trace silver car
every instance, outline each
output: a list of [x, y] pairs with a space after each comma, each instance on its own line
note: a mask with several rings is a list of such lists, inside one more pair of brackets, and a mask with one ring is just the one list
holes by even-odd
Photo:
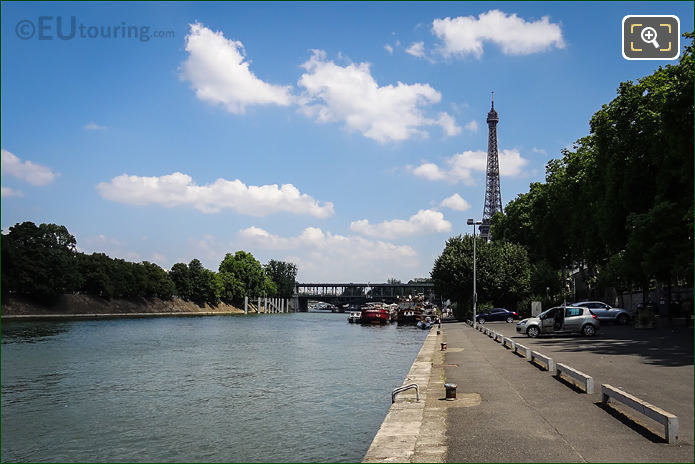
[[551, 308], [541, 313], [536, 317], [527, 318], [519, 322], [516, 326], [516, 332], [522, 334], [526, 334], [530, 337], [535, 338], [542, 334], [554, 334], [581, 333], [587, 336], [591, 336], [595, 335], [599, 328], [600, 324], [595, 314], [589, 309], [585, 307], [567, 306]]
[[591, 310], [593, 314], [595, 314], [600, 321], [609, 322], [614, 322], [620, 325], [624, 325], [629, 323], [633, 319], [634, 315], [633, 313], [625, 309], [612, 307], [605, 303], [598, 301], [583, 301], [572, 304], [575, 306], [585, 307]]

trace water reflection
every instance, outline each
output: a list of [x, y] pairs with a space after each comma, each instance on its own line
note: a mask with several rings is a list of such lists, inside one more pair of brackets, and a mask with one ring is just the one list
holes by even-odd
[[62, 322], [3, 322], [1, 330], [1, 344], [24, 343], [37, 343], [66, 332], [69, 330], [69, 324]]

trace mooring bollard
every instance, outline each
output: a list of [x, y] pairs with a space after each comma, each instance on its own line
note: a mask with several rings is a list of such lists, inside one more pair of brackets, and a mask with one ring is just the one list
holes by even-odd
[[446, 342], [442, 342], [441, 345], [441, 351], [446, 351], [447, 349], [447, 344]]
[[445, 383], [446, 395], [446, 399], [456, 399], [456, 394], [457, 384]]

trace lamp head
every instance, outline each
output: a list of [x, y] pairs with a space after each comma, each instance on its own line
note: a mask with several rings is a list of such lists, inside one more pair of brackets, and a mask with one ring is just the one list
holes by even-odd
[[475, 221], [474, 220], [469, 218], [468, 220], [467, 218], [467, 225], [474, 225]]

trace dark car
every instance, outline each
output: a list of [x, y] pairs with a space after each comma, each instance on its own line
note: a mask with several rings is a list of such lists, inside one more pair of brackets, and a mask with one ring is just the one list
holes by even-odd
[[512, 322], [520, 316], [517, 313], [503, 308], [494, 308], [490, 310], [477, 315], [476, 319], [478, 323], [484, 323], [487, 321], [505, 321], [508, 323]]

